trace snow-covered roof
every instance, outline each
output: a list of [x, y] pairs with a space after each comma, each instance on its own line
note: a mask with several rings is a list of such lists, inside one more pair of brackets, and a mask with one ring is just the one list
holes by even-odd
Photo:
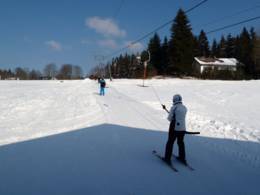
[[237, 59], [235, 58], [205, 58], [195, 57], [195, 59], [199, 64], [204, 65], [210, 65], [215, 66], [213, 65], [220, 66], [237, 66], [238, 62], [239, 63]]

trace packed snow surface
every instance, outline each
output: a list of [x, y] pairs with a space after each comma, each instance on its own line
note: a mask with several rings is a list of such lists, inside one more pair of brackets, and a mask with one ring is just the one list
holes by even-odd
[[[158, 79], [146, 80], [143, 87], [143, 80], [119, 80], [107, 81], [106, 96], [99, 96], [98, 82], [89, 80], [73, 81], [0, 81], [0, 194], [35, 194], [39, 195], [54, 194], [119, 194], [139, 195], [175, 194], [260, 194], [260, 189], [258, 184], [260, 180], [260, 81], [212, 81], [169, 79]], [[188, 131], [201, 131], [199, 136], [185, 136], [187, 160], [196, 170], [192, 171], [179, 164], [173, 158], [173, 164], [180, 171], [176, 174], [151, 153], [154, 149], [163, 155], [169, 125], [166, 112], [162, 110], [160, 104], [165, 104], [169, 109], [172, 103], [172, 96], [177, 93], [183, 95], [183, 102], [188, 109], [187, 122]], [[178, 154], [176, 144], [173, 153]]]

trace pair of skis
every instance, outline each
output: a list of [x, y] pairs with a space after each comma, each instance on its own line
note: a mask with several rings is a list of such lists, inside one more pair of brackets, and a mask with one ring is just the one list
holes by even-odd
[[[155, 149], [152, 153], [157, 157], [162, 160], [165, 164], [175, 172], [178, 172], [178, 169], [175, 168], [173, 164], [168, 164], [170, 163], [165, 162], [164, 158], [159, 154], [158, 153]], [[196, 170], [192, 167], [186, 162], [185, 163], [178, 159], [177, 156], [173, 155], [174, 158], [180, 163], [184, 166], [188, 168], [189, 170], [193, 171]]]

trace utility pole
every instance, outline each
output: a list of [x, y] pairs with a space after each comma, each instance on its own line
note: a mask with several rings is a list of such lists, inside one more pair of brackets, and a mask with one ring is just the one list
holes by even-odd
[[[150, 61], [151, 57], [150, 51], [148, 50], [147, 49], [148, 56], [148, 60], [146, 60], [143, 62], [144, 66], [143, 81], [143, 86], [142, 84], [143, 88], [145, 86], [144, 83], [146, 78], [147, 70], [147, 66]], [[137, 60], [141, 62], [141, 56], [137, 56], [137, 58], [136, 56]]]
[[108, 65], [109, 73], [110, 81], [112, 81], [111, 70], [111, 65]]

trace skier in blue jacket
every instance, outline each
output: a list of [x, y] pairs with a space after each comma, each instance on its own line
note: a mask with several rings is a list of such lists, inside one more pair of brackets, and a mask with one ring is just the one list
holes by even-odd
[[99, 81], [100, 87], [100, 95], [102, 96], [103, 95], [104, 97], [105, 93], [105, 89], [106, 83], [104, 79], [105, 78], [101, 78]]
[[186, 163], [185, 150], [184, 138], [186, 130], [185, 118], [186, 118], [187, 109], [182, 103], [182, 99], [181, 95], [177, 94], [173, 96], [173, 105], [170, 110], [169, 112], [164, 104], [163, 106], [162, 104], [163, 109], [167, 111], [169, 113], [168, 118], [170, 122], [169, 132], [168, 136], [168, 140], [166, 146], [164, 160], [166, 163], [171, 164], [171, 159], [173, 148], [174, 143], [177, 138], [177, 142], [179, 149], [179, 155], [177, 158], [184, 163]]

